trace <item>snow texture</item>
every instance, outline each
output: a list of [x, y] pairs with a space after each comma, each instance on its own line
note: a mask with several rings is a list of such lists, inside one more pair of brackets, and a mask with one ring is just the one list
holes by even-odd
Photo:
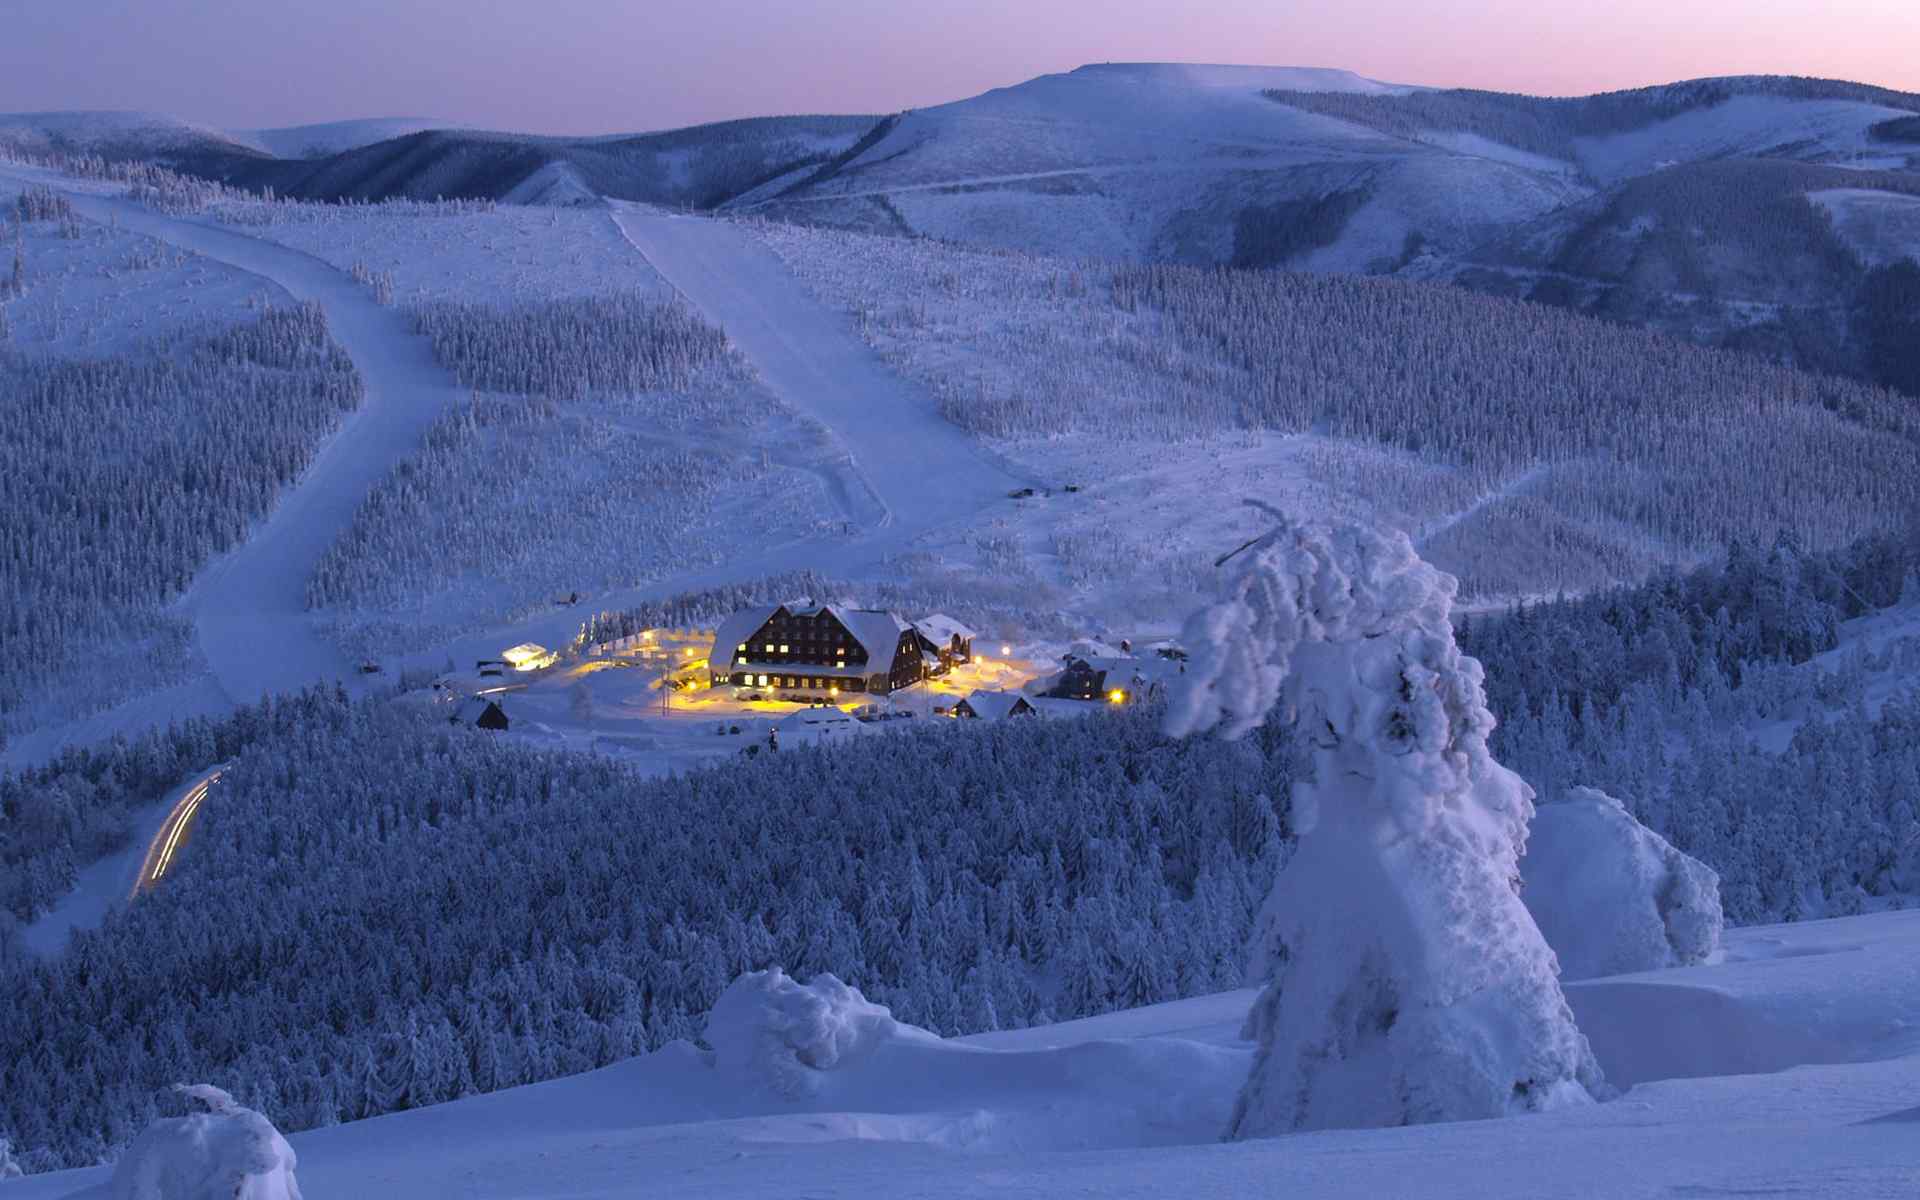
[[1448, 618], [1456, 581], [1420, 560], [1407, 538], [1350, 526], [1335, 530], [1284, 524], [1238, 553], [1221, 601], [1194, 615], [1184, 632], [1193, 660], [1166, 718], [1169, 732], [1184, 735], [1220, 726], [1228, 737], [1244, 736], [1276, 712], [1298, 731], [1306, 768], [1292, 790], [1297, 850], [1282, 868], [1256, 927], [1253, 972], [1270, 981], [1247, 1024], [1261, 1048], [1230, 1127], [1231, 1137], [1269, 1136], [1300, 1129], [1381, 1126], [1493, 1117], [1584, 1102], [1605, 1091], [1601, 1073], [1558, 985], [1554, 957], [1515, 891], [1533, 790], [1491, 758], [1484, 741], [1492, 729], [1478, 662], [1459, 653]]
[[750, 1079], [784, 1097], [798, 1100], [817, 1089], [819, 1073], [833, 1070], [870, 1053], [881, 1042], [900, 1037], [937, 1040], [932, 1033], [898, 1023], [886, 1007], [874, 1004], [831, 973], [820, 973], [803, 985], [776, 968], [741, 975], [721, 994], [709, 1016], [704, 1037], [713, 1050], [717, 1070]]
[[1635, 820], [1620, 800], [1594, 789], [1578, 786], [1561, 799], [1541, 804], [1532, 823], [1523, 872], [1525, 904], [1559, 959], [1562, 978], [1570, 980], [1705, 963], [1718, 952], [1724, 923], [1717, 873]]
[[139, 1136], [116, 1166], [104, 1200], [302, 1200], [295, 1174], [297, 1155], [265, 1116], [238, 1105], [228, 1093], [205, 1084], [174, 1087], [206, 1110], [154, 1122]]

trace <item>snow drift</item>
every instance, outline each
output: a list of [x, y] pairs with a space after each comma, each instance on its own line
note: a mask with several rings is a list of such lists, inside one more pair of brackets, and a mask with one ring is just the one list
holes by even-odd
[[802, 984], [776, 968], [742, 975], [729, 985], [710, 1012], [705, 1037], [713, 1052], [697, 1057], [681, 1042], [630, 1063], [626, 1083], [628, 1111], [659, 1107], [662, 1119], [685, 1121], [692, 1110], [730, 1117], [797, 1113], [842, 1114], [809, 1127], [835, 1137], [922, 1143], [975, 1151], [1045, 1151], [1203, 1143], [1215, 1140], [1227, 1119], [1236, 1087], [1246, 1076], [1250, 1055], [1244, 1047], [1203, 1044], [1178, 1037], [1087, 1041], [1043, 1049], [995, 1050], [958, 1042], [901, 1022], [830, 973]]
[[1619, 800], [1595, 789], [1579, 787], [1557, 801], [1541, 804], [1532, 824], [1522, 873], [1526, 906], [1559, 959], [1562, 979], [1578, 979], [1705, 963], [1718, 950], [1724, 923], [1717, 872], [1675, 848], [1634, 819]]
[[714, 1067], [725, 1073], [751, 1076], [785, 1097], [797, 1099], [816, 1092], [820, 1073], [832, 1070], [871, 1052], [880, 1043], [895, 1038], [938, 1041], [934, 1034], [897, 1022], [886, 1007], [877, 1005], [830, 973], [819, 974], [804, 986], [777, 968], [743, 974], [725, 989], [709, 1014], [704, 1036], [714, 1052]]
[[1230, 1127], [1232, 1137], [1267, 1136], [1299, 1129], [1380, 1126], [1492, 1117], [1583, 1102], [1605, 1089], [1600, 1070], [1559, 986], [1554, 956], [1517, 894], [1518, 862], [1533, 812], [1531, 788], [1492, 759], [1485, 744], [1494, 722], [1485, 705], [1480, 664], [1459, 652], [1448, 617], [1457, 582], [1420, 559], [1404, 534], [1294, 526], [1282, 525], [1222, 562], [1243, 554], [1218, 603], [1194, 615], [1184, 633], [1194, 657], [1168, 715], [1169, 731], [1182, 735], [1218, 726], [1230, 737], [1246, 734], [1276, 712], [1296, 727], [1304, 761], [1292, 797], [1298, 848], [1277, 877], [1256, 928], [1252, 969], [1270, 981], [1249, 1017], [1246, 1032], [1260, 1047]]
[[209, 1085], [176, 1085], [176, 1089], [205, 1110], [182, 1117], [157, 1120], [140, 1134], [117, 1165], [105, 1192], [106, 1200], [302, 1200], [295, 1176], [296, 1154], [266, 1116], [238, 1105], [230, 1094]]

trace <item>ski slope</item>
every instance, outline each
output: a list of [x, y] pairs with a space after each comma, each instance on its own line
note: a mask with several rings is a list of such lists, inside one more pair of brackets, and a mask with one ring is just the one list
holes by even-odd
[[940, 415], [933, 395], [886, 367], [844, 319], [816, 301], [771, 250], [744, 230], [726, 221], [667, 214], [637, 205], [614, 204], [615, 219], [628, 239], [709, 321], [723, 328], [782, 402], [825, 425], [848, 448], [857, 474], [878, 505], [877, 522], [926, 527], [989, 503], [1026, 483]]
[[[1524, 1118], [1375, 1130], [1333, 1131], [1224, 1145], [1217, 1132], [1252, 1056], [1236, 1034], [1254, 993], [1244, 990], [1040, 1028], [944, 1042], [909, 1028], [862, 1036], [832, 1069], [812, 1072], [794, 1096], [683, 1043], [593, 1073], [293, 1136], [306, 1196], [429, 1196], [569, 1200], [822, 1196], [1191, 1198], [1416, 1196], [1441, 1200], [1518, 1196], [1587, 1200], [1748, 1195], [1908, 1200], [1920, 1190], [1920, 1045], [1920, 912], [1730, 931], [1723, 964], [1569, 985], [1570, 1000], [1607, 1068], [1632, 1088], [1614, 1102]], [[9, 1200], [100, 1195], [105, 1169], [33, 1177], [10, 1185]], [[1714, 1047], [1716, 1075], [1699, 1077], [1699, 1044]]]
[[[305, 610], [305, 582], [324, 551], [347, 525], [365, 493], [417, 445], [430, 423], [464, 394], [434, 359], [427, 341], [411, 333], [402, 314], [376, 304], [370, 292], [338, 270], [306, 255], [225, 228], [164, 216], [134, 202], [64, 187], [80, 215], [150, 236], [273, 281], [297, 300], [319, 303], [327, 316], [332, 337], [349, 355], [367, 387], [364, 403], [323, 446], [306, 472], [242, 546], [203, 569], [182, 602], [195, 618], [197, 643], [228, 702], [241, 703], [351, 674], [338, 649], [315, 632]], [[7, 177], [61, 187], [62, 177], [28, 168], [0, 167]]]

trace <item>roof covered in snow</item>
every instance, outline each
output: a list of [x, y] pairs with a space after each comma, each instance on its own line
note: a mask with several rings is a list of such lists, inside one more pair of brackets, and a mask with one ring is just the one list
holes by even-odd
[[1015, 692], [974, 690], [962, 702], [975, 717], [986, 720], [1000, 720], [1021, 710], [1031, 710], [1032, 706], [1022, 694]]
[[916, 627], [930, 639], [943, 645], [950, 644], [953, 638], [958, 637], [962, 642], [970, 641], [978, 636], [976, 632], [953, 618], [944, 614], [936, 613], [927, 616], [915, 622]]
[[498, 710], [503, 718], [505, 712], [496, 701], [482, 697], [473, 697], [462, 702], [456, 710], [456, 720], [468, 725], [475, 725], [491, 710]]
[[876, 610], [835, 609], [831, 612], [865, 650], [868, 656], [868, 669], [878, 671], [890, 667], [894, 660], [901, 633], [913, 627], [895, 613]]
[[709, 657], [709, 667], [715, 671], [724, 671], [732, 665], [738, 652], [738, 647], [744, 643], [779, 610], [781, 606], [763, 606], [736, 612], [724, 619], [719, 625]]

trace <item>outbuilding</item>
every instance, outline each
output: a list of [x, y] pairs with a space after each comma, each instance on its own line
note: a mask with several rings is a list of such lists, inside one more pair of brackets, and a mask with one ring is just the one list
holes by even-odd
[[956, 717], [985, 720], [998, 720], [1016, 717], [1038, 715], [1037, 710], [1025, 696], [1016, 692], [975, 690], [955, 705], [952, 711]]
[[454, 724], [462, 724], [492, 731], [508, 731], [510, 722], [502, 706], [496, 701], [481, 697], [475, 697], [461, 703], [449, 720]]

